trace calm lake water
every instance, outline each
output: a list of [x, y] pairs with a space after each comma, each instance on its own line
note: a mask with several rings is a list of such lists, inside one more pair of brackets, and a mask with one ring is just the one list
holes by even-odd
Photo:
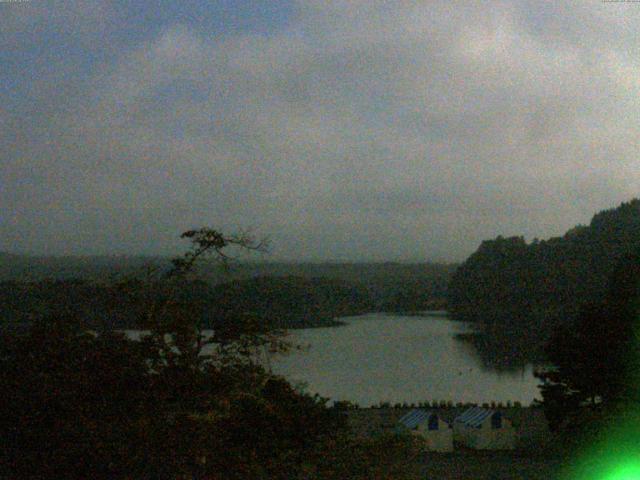
[[274, 372], [283, 375], [294, 383], [306, 383], [306, 391], [336, 400], [348, 400], [366, 406], [384, 401], [416, 403], [428, 400], [450, 400], [456, 402], [520, 401], [524, 405], [539, 397], [538, 381], [533, 375], [533, 366], [529, 365], [517, 371], [502, 372], [485, 368], [470, 344], [453, 338], [456, 333], [469, 331], [470, 327], [463, 323], [451, 321], [442, 316], [402, 316], [386, 314], [369, 314], [364, 316], [340, 318], [348, 324], [341, 327], [292, 330], [289, 337], [296, 343], [309, 346], [304, 351], [292, 353], [285, 357], [274, 357], [271, 361]]
[[[445, 315], [404, 316], [388, 314], [368, 314], [363, 316], [339, 318], [347, 325], [336, 327], [290, 330], [289, 340], [305, 347], [302, 351], [295, 351], [285, 356], [272, 356], [269, 362], [274, 373], [281, 374], [294, 384], [303, 384], [308, 393], [317, 393], [332, 400], [347, 400], [366, 406], [386, 401], [392, 403], [433, 401], [474, 402], [478, 403], [518, 401], [527, 406], [535, 398], [539, 398], [538, 381], [533, 375], [533, 365], [528, 365], [518, 370], [500, 371], [484, 366], [471, 344], [454, 338], [457, 333], [473, 331], [471, 326], [464, 323], [448, 320]], [[128, 330], [128, 337], [137, 339], [145, 332]]]

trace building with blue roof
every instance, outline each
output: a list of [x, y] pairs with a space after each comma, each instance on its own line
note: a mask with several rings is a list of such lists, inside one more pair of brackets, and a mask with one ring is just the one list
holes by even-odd
[[504, 417], [501, 412], [478, 407], [472, 407], [454, 419], [453, 428], [454, 440], [459, 443], [470, 448], [479, 449], [496, 450], [515, 449], [516, 434], [511, 421]]
[[398, 420], [397, 430], [401, 432], [407, 432], [420, 437], [424, 440], [426, 449], [432, 451], [449, 452], [453, 451], [453, 430], [450, 424], [443, 420], [436, 412], [419, 409], [414, 409], [403, 416]]

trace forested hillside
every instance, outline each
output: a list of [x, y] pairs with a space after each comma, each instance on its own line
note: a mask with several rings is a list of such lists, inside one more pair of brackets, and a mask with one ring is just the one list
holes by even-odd
[[299, 277], [286, 276], [288, 277], [261, 277], [217, 285], [213, 290], [211, 297], [211, 317], [224, 317], [236, 315], [240, 313], [252, 316], [261, 323], [267, 323], [282, 328], [297, 328], [307, 326], [326, 326], [336, 324], [335, 317], [361, 314], [374, 310], [375, 306], [371, 297], [354, 286], [341, 281], [322, 278], [307, 279]]
[[493, 343], [509, 345], [500, 352], [506, 356], [532, 352], [542, 345], [558, 325], [572, 321], [583, 303], [603, 301], [607, 289], [607, 283], [616, 264], [625, 256], [640, 249], [640, 200], [635, 199], [616, 208], [597, 213], [588, 226], [578, 225], [561, 237], [527, 243], [522, 237], [498, 238], [484, 242], [456, 271], [449, 285], [449, 309], [455, 319], [477, 322], [487, 334], [484, 339], [486, 349], [491, 350]]
[[[375, 311], [403, 312], [445, 308], [447, 284], [456, 266], [447, 264], [353, 263], [233, 263], [228, 270], [221, 269], [219, 263], [204, 261], [197, 269], [197, 277], [202, 280], [191, 285], [191, 290], [182, 294], [190, 301], [197, 299], [202, 305], [201, 320], [203, 325], [211, 325], [215, 316], [231, 311], [248, 313], [261, 321], [288, 328], [333, 325], [335, 317]], [[148, 271], [166, 271], [171, 265], [169, 259], [160, 257], [37, 257], [0, 253], [0, 324], [15, 326], [30, 320], [35, 315], [43, 315], [51, 305], [65, 305], [71, 310], [81, 313], [95, 325], [133, 329], [132, 314], [136, 305], [109, 301], [113, 293], [104, 287]]]
[[[273, 328], [295, 328], [337, 325], [335, 318], [375, 311], [412, 311], [443, 307], [449, 267], [424, 272], [417, 266], [322, 265], [306, 266], [280, 264], [238, 265], [227, 275], [214, 271], [212, 267], [202, 275], [205, 279], [182, 286], [177, 300], [199, 305], [200, 325], [211, 329], [218, 319], [240, 314]], [[140, 296], [139, 285], [127, 284], [125, 277], [118, 274], [144, 270], [142, 259], [130, 263], [113, 264], [106, 261], [97, 264], [74, 262], [48, 263], [39, 261], [34, 270], [38, 272], [51, 272], [54, 277], [35, 280], [24, 280], [38, 276], [18, 276], [23, 279], [0, 281], [0, 327], [16, 328], [61, 309], [81, 315], [94, 328], [142, 328], [133, 320], [138, 318], [137, 305]], [[148, 285], [145, 294], [160, 298], [167, 293]], [[137, 293], [123, 296], [121, 291], [113, 291], [118, 279], [123, 288]], [[13, 265], [26, 272], [28, 263], [23, 259]], [[265, 270], [282, 275], [257, 275]], [[68, 277], [69, 272], [75, 272], [79, 277]], [[292, 271], [302, 275], [285, 275]], [[161, 266], [160, 260], [156, 259], [155, 266]], [[115, 283], [106, 282], [110, 277]], [[313, 273], [325, 275], [313, 277]]]
[[384, 263], [245, 263], [234, 265], [229, 273], [234, 280], [240, 280], [265, 276], [280, 277], [294, 276], [309, 280], [321, 278], [338, 281], [353, 286], [361, 296], [369, 296], [374, 303], [375, 310], [392, 312], [407, 311], [414, 311], [443, 308], [447, 293], [447, 286], [452, 274], [457, 269], [457, 264], [419, 263], [406, 264], [402, 263], [386, 262]]
[[374, 310], [374, 304], [369, 296], [360, 292], [353, 286], [337, 280], [321, 279], [306, 279], [298, 277], [260, 277], [253, 279], [224, 283], [213, 286], [207, 282], [195, 281], [180, 286], [180, 290], [169, 292], [157, 285], [124, 284], [117, 286], [81, 280], [65, 280], [30, 282], [0, 282], [0, 317], [2, 325], [14, 329], [49, 315], [54, 311], [69, 311], [84, 319], [85, 323], [94, 328], [147, 328], [139, 323], [139, 310], [152, 298], [161, 303], [170, 297], [176, 302], [192, 305], [199, 324], [204, 328], [212, 328], [222, 320], [240, 321], [244, 318], [270, 328], [288, 328], [337, 325], [334, 317], [365, 313]]

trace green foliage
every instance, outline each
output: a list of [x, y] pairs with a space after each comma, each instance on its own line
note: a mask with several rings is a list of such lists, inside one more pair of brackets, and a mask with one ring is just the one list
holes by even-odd
[[341, 479], [362, 480], [379, 479], [398, 480], [419, 478], [416, 469], [417, 460], [424, 453], [424, 446], [421, 440], [415, 436], [396, 434], [386, 434], [366, 439], [356, 439], [352, 437], [342, 436], [335, 437], [320, 445], [315, 454], [309, 457], [309, 465], [302, 477], [306, 480], [330, 480]]
[[335, 317], [361, 314], [373, 310], [375, 306], [371, 298], [354, 287], [341, 281], [320, 278], [286, 277], [257, 277], [252, 279], [231, 282], [218, 285], [213, 289], [211, 295], [212, 315], [217, 318], [222, 318], [230, 314], [234, 315], [241, 312], [280, 327], [291, 328], [314, 325], [332, 325]]
[[[171, 260], [158, 257], [33, 257], [0, 253], [0, 296], [16, 298], [20, 286], [27, 282], [30, 289], [39, 289], [53, 299], [71, 284], [80, 292], [89, 287], [99, 289], [110, 283], [104, 279], [126, 276], [137, 277], [142, 268], [162, 274], [187, 266], [210, 286], [233, 283], [234, 287], [249, 293], [254, 291], [265, 295], [260, 303], [267, 304], [269, 298], [286, 298], [286, 294], [308, 293], [307, 298], [299, 297], [302, 306], [282, 320], [282, 326], [289, 327], [329, 325], [334, 317], [344, 314], [361, 313], [366, 305], [367, 311], [409, 312], [446, 308], [447, 284], [456, 266], [443, 264], [356, 263], [259, 263], [232, 261], [234, 257], [225, 250], [240, 242], [253, 239], [248, 234], [219, 238], [212, 233], [210, 239], [205, 232], [194, 230], [188, 233], [193, 246], [186, 256]], [[15, 312], [8, 309], [0, 310], [0, 320], [4, 323], [16, 320], [16, 314], [30, 309], [22, 301]], [[216, 252], [217, 260], [211, 261], [197, 253], [204, 245]], [[266, 244], [256, 241], [251, 245], [254, 250], [263, 251]], [[131, 321], [121, 315], [122, 326]], [[220, 256], [221, 250], [213, 248], [224, 245], [224, 256]], [[273, 306], [282, 312], [284, 303]], [[263, 283], [270, 284], [266, 290]]]
[[[377, 284], [358, 283], [342, 270], [303, 269], [300, 273], [311, 272], [325, 273], [328, 277], [312, 277], [304, 275], [262, 275], [249, 278], [236, 272], [237, 280], [223, 282], [191, 277], [169, 287], [162, 277], [186, 269], [198, 270], [193, 262], [201, 259], [196, 248], [183, 258], [174, 259], [173, 268], [147, 267], [151, 278], [145, 279], [129, 274], [114, 281], [97, 281], [86, 278], [74, 278], [28, 282], [10, 281], [0, 282], [0, 328], [18, 328], [34, 320], [34, 316], [43, 316], [62, 309], [81, 313], [88, 325], [96, 329], [125, 329], [148, 328], [142, 312], [148, 307], [151, 296], [160, 305], [171, 296], [173, 300], [190, 304], [192, 314], [203, 328], [215, 329], [231, 315], [233, 322], [250, 321], [267, 325], [271, 328], [294, 328], [337, 325], [336, 317], [355, 315], [378, 310], [413, 310], [434, 307], [433, 296], [439, 294], [428, 286], [432, 280], [419, 277], [411, 279], [411, 275], [420, 275], [416, 269], [403, 270], [383, 283], [381, 272], [375, 271]], [[402, 301], [388, 301], [399, 289], [412, 288], [413, 304], [408, 298]], [[438, 273], [433, 282], [446, 283], [443, 273]], [[233, 274], [236, 265], [229, 269]], [[273, 273], [280, 273], [274, 266]]]
[[219, 323], [211, 338], [202, 334], [200, 293], [192, 293], [202, 285], [190, 277], [195, 260], [212, 251], [216, 255], [229, 246], [252, 249], [261, 245], [246, 237], [225, 237], [212, 230], [197, 230], [185, 236], [193, 242], [193, 248], [169, 270], [151, 271], [146, 277], [131, 279], [101, 288], [106, 314], [124, 309], [150, 332], [137, 342], [106, 328], [99, 331], [90, 329], [84, 317], [86, 311], [74, 304], [71, 292], [60, 303], [42, 302], [42, 312], [31, 312], [34, 318], [27, 331], [5, 331], [0, 339], [0, 438], [0, 477], [10, 479], [37, 478], [101, 479], [126, 478], [172, 479], [180, 478], [269, 479], [297, 478], [305, 468], [314, 468], [314, 452], [336, 440], [345, 427], [344, 418], [337, 409], [327, 408], [325, 399], [300, 393], [280, 377], [274, 376], [255, 362], [255, 352], [262, 348], [287, 348], [276, 331], [243, 320], [242, 314]]
[[[33, 321], [35, 317], [49, 315], [62, 309], [82, 314], [86, 324], [96, 329], [146, 329], [148, 322], [144, 314], [151, 301], [162, 304], [179, 302], [190, 307], [190, 313], [203, 329], [220, 329], [224, 323], [250, 322], [259, 323], [268, 328], [293, 328], [336, 324], [335, 317], [361, 314], [375, 309], [373, 301], [353, 287], [335, 280], [288, 277], [260, 277], [256, 278], [213, 285], [201, 280], [191, 279], [168, 285], [166, 281], [155, 280], [126, 279], [113, 283], [99, 283], [77, 279], [30, 282], [0, 282], [0, 316], [3, 328], [17, 328]], [[176, 263], [179, 268], [184, 268], [183, 259]]]
[[527, 244], [522, 237], [499, 238], [484, 242], [455, 272], [449, 286], [449, 311], [456, 319], [475, 322], [482, 328], [483, 336], [474, 340], [489, 362], [523, 362], [540, 357], [542, 349], [559, 326], [570, 324], [577, 316], [584, 304], [591, 302], [602, 303], [607, 295], [607, 286], [615, 265], [624, 257], [640, 247], [640, 200], [635, 199], [614, 209], [601, 212], [594, 216], [589, 226], [577, 226], [562, 237]]
[[568, 425], [581, 427], [592, 414], [584, 414], [587, 409], [599, 412], [621, 402], [636, 402], [640, 400], [638, 366], [640, 362], [639, 320], [640, 304], [640, 252], [622, 258], [612, 273], [608, 295], [602, 303], [584, 305], [576, 320], [572, 324], [559, 328], [547, 347], [547, 353], [552, 366], [536, 375], [543, 380], [541, 391], [546, 415], [553, 430]]

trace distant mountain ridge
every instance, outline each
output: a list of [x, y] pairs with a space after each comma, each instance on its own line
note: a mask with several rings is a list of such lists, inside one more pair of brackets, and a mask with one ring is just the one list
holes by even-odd
[[634, 199], [617, 207], [595, 214], [588, 226], [579, 225], [569, 230], [564, 236], [526, 243], [523, 237], [500, 237], [482, 242], [477, 251], [461, 264], [452, 277], [448, 290], [449, 311], [455, 319], [476, 322], [490, 335], [510, 339], [510, 349], [505, 355], [519, 355], [519, 350], [538, 349], [546, 341], [558, 325], [572, 321], [583, 303], [603, 301], [606, 293], [609, 279], [616, 265], [628, 255], [640, 250], [640, 199]]

